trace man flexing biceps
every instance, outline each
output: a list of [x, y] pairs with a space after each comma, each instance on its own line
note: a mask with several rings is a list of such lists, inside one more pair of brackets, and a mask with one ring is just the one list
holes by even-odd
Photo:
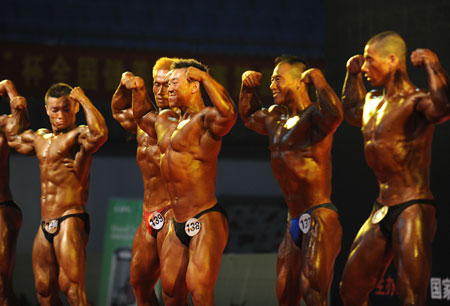
[[[228, 92], [208, 74], [206, 68], [196, 60], [178, 60], [172, 66], [168, 76], [169, 102], [171, 109], [160, 112], [155, 124], [161, 156], [161, 172], [169, 194], [174, 215], [173, 224], [163, 245], [161, 253], [161, 281], [166, 305], [178, 305], [172, 298], [178, 290], [189, 290], [195, 305], [214, 305], [214, 287], [218, 275], [222, 253], [228, 240], [228, 222], [225, 211], [218, 203], [214, 193], [217, 173], [217, 160], [223, 137], [227, 134], [234, 124], [237, 114], [235, 106]], [[151, 105], [133, 103], [134, 116], [139, 120], [151, 109]], [[213, 103], [213, 107], [205, 107], [200, 90], [202, 84]], [[187, 257], [188, 263], [183, 260]]]
[[22, 132], [29, 125], [25, 99], [19, 95], [13, 83], [9, 80], [4, 80], [0, 82], [0, 96], [8, 96], [12, 115], [1, 115], [0, 118], [0, 305], [18, 305], [17, 299], [13, 291], [12, 284], [12, 280], [17, 238], [22, 224], [22, 213], [20, 208], [13, 200], [9, 184], [9, 154], [10, 150], [7, 142], [6, 133], [8, 126], [17, 129], [16, 133]]
[[158, 252], [161, 247], [172, 219], [172, 212], [170, 208], [170, 200], [163, 181], [160, 170], [160, 153], [157, 142], [157, 137], [154, 128], [155, 119], [159, 112], [169, 107], [166, 76], [174, 59], [164, 57], [157, 60], [153, 68], [153, 92], [157, 107], [144, 118], [140, 119], [141, 124], [146, 126], [146, 132], [138, 126], [133, 116], [132, 107], [132, 99], [148, 99], [147, 93], [143, 79], [128, 72], [123, 74], [119, 85], [112, 99], [111, 105], [113, 116], [128, 132], [136, 134], [137, 146], [136, 159], [142, 173], [144, 185], [143, 217], [134, 237], [130, 274], [130, 280], [139, 305], [158, 305], [154, 287], [160, 275], [160, 262]]
[[[341, 248], [342, 229], [338, 217], [337, 209], [331, 201], [331, 151], [333, 135], [343, 118], [343, 112], [341, 102], [318, 69], [306, 69], [305, 63], [297, 56], [281, 56], [276, 59], [270, 87], [274, 100], [274, 105], [267, 109], [261, 108], [261, 104], [255, 101], [255, 88], [261, 84], [261, 73], [249, 70], [243, 74], [239, 105], [239, 113], [247, 128], [269, 137], [272, 171], [282, 190], [287, 204], [289, 213], [285, 234], [278, 250], [276, 291], [279, 305], [299, 305], [302, 298], [307, 305], [326, 305], [328, 292], [332, 282], [335, 260]], [[318, 102], [311, 102], [306, 88], [311, 85], [318, 91]]]
[[[406, 68], [406, 45], [399, 33], [388, 31], [376, 35], [367, 42], [363, 55], [356, 55], [349, 59], [342, 97], [346, 119], [350, 124], [360, 127], [363, 134], [366, 160], [376, 175], [379, 187], [379, 194], [373, 206], [372, 212], [359, 231], [353, 243], [341, 282], [341, 296], [345, 305], [367, 305], [369, 293], [383, 276], [390, 262], [394, 262], [397, 272], [397, 288], [400, 300], [403, 305], [424, 305], [431, 271], [431, 263], [432, 241], [436, 232], [435, 203], [431, 190], [429, 177], [431, 153], [431, 143], [435, 124], [448, 119], [450, 112], [450, 96], [447, 76], [434, 52], [426, 49], [418, 49], [412, 53], [411, 60], [414, 66], [424, 67], [428, 77], [429, 91], [419, 90], [409, 79]], [[362, 77], [363, 73], [372, 86], [381, 88], [370, 92], [366, 91]]]
[[[60, 288], [65, 294], [71, 305], [88, 305], [85, 287], [85, 263], [86, 259], [85, 250], [89, 235], [89, 218], [85, 208], [88, 196], [90, 168], [93, 153], [106, 141], [108, 133], [104, 118], [79, 87], [72, 88], [66, 84], [58, 83], [49, 88], [45, 97], [45, 107], [50, 120], [52, 131], [41, 129], [37, 131], [28, 130], [18, 134], [14, 129], [8, 130], [8, 143], [20, 153], [28, 155], [37, 155], [41, 172], [41, 215], [42, 219], [33, 244], [32, 261], [36, 289], [40, 305], [60, 305], [59, 292]], [[76, 126], [76, 115], [80, 104], [84, 110], [87, 126]]]

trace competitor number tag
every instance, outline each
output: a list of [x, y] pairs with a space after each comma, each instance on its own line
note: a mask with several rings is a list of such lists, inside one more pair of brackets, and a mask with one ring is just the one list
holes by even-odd
[[201, 228], [201, 224], [199, 220], [196, 218], [191, 218], [186, 222], [185, 227], [185, 231], [188, 236], [192, 237], [198, 234]]
[[309, 230], [311, 225], [311, 215], [307, 213], [305, 213], [301, 215], [299, 219], [299, 227], [301, 231], [305, 234], [308, 233]]
[[47, 232], [51, 234], [56, 233], [56, 232], [58, 228], [58, 220], [52, 220], [45, 224], [45, 228]]
[[165, 221], [163, 215], [157, 211], [155, 211], [149, 218], [148, 222], [151, 227], [156, 230], [160, 230], [163, 226]]
[[374, 214], [372, 218], [372, 224], [376, 224], [380, 222], [386, 215], [388, 211], [389, 207], [387, 206], [383, 206], [377, 210]]

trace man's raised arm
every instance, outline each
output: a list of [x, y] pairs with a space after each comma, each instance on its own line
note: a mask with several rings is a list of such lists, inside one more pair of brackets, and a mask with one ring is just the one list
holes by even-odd
[[137, 125], [135, 121], [133, 116], [132, 105], [132, 91], [127, 88], [126, 85], [129, 79], [134, 78], [133, 73], [129, 72], [123, 72], [119, 85], [116, 90], [112, 98], [111, 105], [111, 109], [113, 117], [124, 129], [131, 133], [136, 134], [137, 130]]
[[102, 144], [106, 142], [108, 135], [108, 131], [105, 120], [101, 114], [98, 110], [86, 96], [83, 91], [80, 87], [74, 87], [70, 94], [70, 98], [80, 103], [84, 110], [85, 115], [88, 129], [80, 135], [80, 143], [86, 152], [93, 152], [97, 151]]
[[361, 127], [362, 125], [362, 115], [365, 98], [367, 92], [364, 85], [362, 77], [361, 68], [363, 64], [364, 60], [363, 55], [355, 55], [348, 60], [347, 65], [347, 72], [342, 92], [342, 101], [344, 112], [345, 117], [349, 124]]
[[152, 102], [149, 97], [146, 89], [144, 80], [140, 77], [136, 76], [126, 82], [126, 87], [130, 90], [132, 90], [132, 111], [135, 121], [140, 128], [148, 134], [151, 134], [154, 128], [154, 123], [156, 119], [157, 113], [156, 115], [157, 110], [156, 106]]
[[210, 130], [217, 136], [222, 136], [226, 135], [235, 123], [237, 116], [237, 109], [227, 90], [206, 72], [194, 67], [188, 67], [186, 71], [186, 79], [189, 81], [196, 81], [202, 83], [214, 106], [216, 111], [211, 112], [205, 117], [205, 121], [209, 126]]
[[312, 84], [315, 88], [318, 94], [318, 102], [320, 107], [320, 111], [323, 117], [320, 126], [324, 133], [327, 134], [333, 133], [342, 121], [343, 117], [343, 108], [341, 102], [334, 91], [329, 85], [320, 70], [313, 68], [305, 71], [302, 75], [302, 82], [307, 85]]
[[9, 95], [11, 114], [7, 116], [3, 122], [2, 127], [8, 142], [9, 146], [15, 149], [22, 154], [31, 155], [35, 155], [34, 146], [34, 132], [30, 130], [25, 132], [25, 129], [29, 127], [29, 122], [27, 108], [27, 103], [25, 98], [19, 95], [12, 81], [8, 80], [4, 80], [0, 82], [0, 96]]
[[448, 75], [442, 67], [436, 54], [428, 49], [418, 49], [411, 53], [411, 62], [416, 67], [424, 66], [427, 73], [428, 83], [429, 87], [430, 99], [425, 98], [420, 101], [418, 105], [418, 109], [424, 112], [427, 119], [431, 122], [440, 123], [450, 118], [450, 92]]
[[240, 116], [244, 123], [247, 128], [254, 130], [259, 133], [264, 135], [268, 134], [266, 129], [265, 122], [265, 117], [267, 113], [260, 101], [258, 101], [255, 95], [255, 91], [256, 87], [260, 86], [261, 82], [262, 74], [258, 72], [254, 71], [245, 71], [242, 76], [242, 83], [239, 98], [239, 112]]

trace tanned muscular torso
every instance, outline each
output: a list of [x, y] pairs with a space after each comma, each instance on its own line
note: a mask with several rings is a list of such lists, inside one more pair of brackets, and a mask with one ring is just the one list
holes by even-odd
[[363, 109], [362, 126], [366, 159], [378, 179], [380, 192], [379, 201], [386, 205], [393, 205], [410, 200], [420, 198], [433, 198], [429, 188], [429, 173], [431, 154], [431, 144], [434, 127], [427, 122], [423, 114], [415, 110], [416, 104], [416, 99], [423, 97], [424, 93], [418, 90], [401, 96], [399, 95], [386, 99], [381, 92], [372, 92], [367, 95]]

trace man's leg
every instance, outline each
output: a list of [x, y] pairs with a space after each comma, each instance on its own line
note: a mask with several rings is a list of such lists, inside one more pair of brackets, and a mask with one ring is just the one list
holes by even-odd
[[328, 292], [333, 278], [335, 260], [341, 249], [342, 229], [337, 213], [327, 208], [318, 208], [313, 213], [310, 231], [304, 237], [305, 241], [302, 254], [302, 261], [304, 262], [302, 270], [302, 278], [301, 285], [306, 305], [327, 305]]
[[163, 292], [164, 304], [168, 306], [174, 305], [175, 306], [186, 304], [188, 293], [186, 285], [186, 273], [188, 262], [188, 250], [186, 246], [181, 243], [175, 233], [174, 227], [172, 221], [163, 227], [169, 229], [164, 237], [161, 232], [158, 235], [158, 244], [160, 248], [161, 284]]
[[403, 305], [425, 305], [428, 285], [430, 277], [432, 260], [432, 243], [436, 230], [435, 207], [431, 205], [425, 205], [413, 205], [406, 208], [398, 218], [393, 229], [393, 244], [394, 262], [398, 271], [397, 286], [399, 297]]
[[214, 305], [214, 288], [218, 275], [223, 251], [227, 243], [229, 231], [227, 218], [222, 213], [214, 211], [202, 215], [199, 219], [201, 226], [201, 230], [196, 236], [192, 237], [189, 247], [189, 260], [186, 277], [187, 288], [191, 294], [194, 305]]
[[160, 270], [159, 261], [157, 250], [156, 240], [148, 231], [145, 218], [142, 218], [141, 224], [139, 226], [136, 231], [133, 243], [132, 252], [132, 257], [130, 271], [130, 281], [137, 300], [137, 305], [159, 305], [154, 289], [154, 287], [159, 277]]
[[383, 276], [392, 258], [392, 246], [386, 239], [381, 232], [378, 224], [372, 224], [371, 220], [373, 212], [369, 217], [359, 231], [354, 241], [344, 270], [340, 287], [340, 292], [344, 305], [353, 305], [357, 306], [368, 305], [368, 296], [371, 290], [376, 286], [378, 282]]
[[22, 214], [15, 207], [3, 206], [0, 209], [0, 282], [0, 305], [17, 305], [17, 300], [12, 288], [12, 277], [16, 248], [17, 237], [22, 223]]
[[277, 265], [277, 270], [276, 293], [279, 305], [299, 305], [302, 297], [300, 282], [300, 276], [302, 265], [301, 249], [295, 245], [289, 230], [290, 225], [288, 221], [287, 229], [278, 250]]
[[32, 253], [32, 263], [36, 289], [39, 303], [41, 306], [52, 305], [62, 305], [61, 301], [59, 298], [58, 271], [57, 263], [53, 247], [47, 240], [44, 235], [40, 226], [35, 237]]
[[85, 249], [88, 239], [88, 235], [85, 231], [85, 225], [84, 221], [77, 217], [69, 217], [60, 223], [60, 228], [58, 233], [54, 239], [54, 246], [55, 254], [59, 264], [59, 285], [67, 297], [70, 305], [89, 305], [86, 295], [85, 282], [85, 270], [86, 260]]

